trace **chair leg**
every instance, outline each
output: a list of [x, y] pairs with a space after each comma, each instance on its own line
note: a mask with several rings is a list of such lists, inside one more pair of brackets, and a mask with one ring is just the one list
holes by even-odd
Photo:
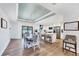
[[63, 42], [63, 45], [62, 48], [64, 52], [64, 40]]
[[40, 45], [38, 45], [39, 50], [40, 49]]
[[75, 52], [75, 56], [77, 56], [77, 52]]
[[33, 48], [35, 53], [35, 46]]
[[25, 45], [24, 43], [24, 48], [26, 48]]
[[77, 56], [77, 48], [75, 43], [75, 56]]

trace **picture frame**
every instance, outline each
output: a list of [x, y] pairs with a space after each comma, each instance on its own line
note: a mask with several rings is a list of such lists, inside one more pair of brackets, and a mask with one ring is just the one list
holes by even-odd
[[79, 21], [75, 21], [71, 22], [65, 22], [64, 25], [64, 31], [79, 31]]
[[43, 25], [40, 25], [40, 29], [42, 30], [43, 29]]
[[1, 18], [1, 28], [7, 29], [7, 21], [5, 19]]

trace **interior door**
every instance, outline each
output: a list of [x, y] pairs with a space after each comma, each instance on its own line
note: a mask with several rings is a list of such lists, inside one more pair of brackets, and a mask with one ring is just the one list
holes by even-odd
[[56, 39], [60, 39], [61, 35], [60, 30], [61, 29], [60, 26], [56, 26], [55, 28], [54, 26], [54, 30], [56, 34]]

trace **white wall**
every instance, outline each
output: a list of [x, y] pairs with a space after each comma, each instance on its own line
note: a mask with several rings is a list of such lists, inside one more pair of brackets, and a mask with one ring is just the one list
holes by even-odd
[[13, 39], [21, 39], [22, 35], [21, 31], [22, 33], [22, 28], [23, 24], [25, 26], [33, 26], [33, 23], [20, 21], [10, 21], [10, 38]]
[[17, 14], [18, 8], [17, 7], [17, 3], [0, 3], [0, 6], [4, 11], [10, 20], [14, 20], [14, 22], [17, 18]]
[[53, 26], [51, 27], [56, 26], [61, 26], [62, 30], [63, 28], [63, 16], [59, 14], [57, 15], [55, 15], [42, 20], [35, 23], [34, 25], [34, 29], [38, 29], [39, 31], [39, 25], [43, 25], [44, 27], [42, 28], [48, 31], [48, 27], [49, 27]]
[[16, 21], [17, 22], [13, 21], [10, 20], [10, 38], [13, 39], [18, 39], [18, 22]]
[[9, 28], [9, 20], [2, 9], [0, 7], [0, 19], [2, 17], [3, 18], [8, 22], [7, 29], [2, 29], [0, 26], [0, 55], [2, 55], [2, 54], [6, 48], [10, 41]]

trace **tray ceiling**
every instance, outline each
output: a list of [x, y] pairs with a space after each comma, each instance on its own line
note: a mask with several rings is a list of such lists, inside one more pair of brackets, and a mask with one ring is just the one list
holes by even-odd
[[52, 12], [39, 4], [31, 3], [19, 3], [18, 12], [18, 18], [24, 20], [32, 20], [33, 21], [41, 17], [50, 12]]

